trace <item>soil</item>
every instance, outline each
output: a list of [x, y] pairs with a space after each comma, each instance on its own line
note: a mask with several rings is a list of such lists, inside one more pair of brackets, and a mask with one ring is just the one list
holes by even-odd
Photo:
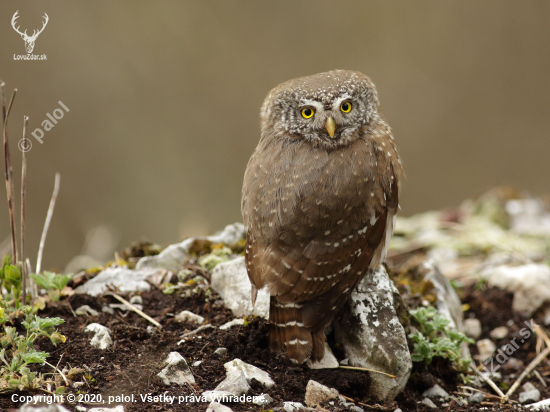
[[[265, 408], [249, 403], [226, 403], [234, 412], [269, 410], [281, 410], [284, 401], [304, 402], [305, 387], [310, 379], [336, 389], [366, 411], [373, 410], [434, 411], [421, 403], [423, 391], [437, 383], [451, 394], [457, 396], [458, 386], [462, 386], [461, 379], [448, 362], [436, 360], [427, 367], [415, 362], [410, 379], [403, 393], [389, 405], [378, 405], [367, 396], [370, 380], [367, 372], [340, 369], [324, 370], [312, 370], [307, 367], [288, 364], [282, 356], [277, 356], [269, 351], [267, 338], [268, 322], [260, 318], [247, 318], [247, 324], [222, 331], [216, 328], [204, 330], [181, 343], [181, 334], [195, 330], [198, 325], [176, 322], [173, 316], [183, 310], [188, 310], [204, 317], [207, 323], [218, 326], [234, 319], [233, 314], [222, 306], [219, 296], [201, 289], [187, 297], [176, 293], [168, 295], [153, 286], [150, 291], [140, 294], [143, 302], [143, 310], [162, 325], [161, 329], [151, 328], [152, 324], [134, 312], [115, 311], [114, 315], [102, 311], [102, 307], [111, 303], [119, 303], [110, 294], [97, 297], [75, 294], [56, 304], [50, 303], [40, 316], [58, 316], [66, 321], [58, 329], [67, 338], [66, 342], [55, 347], [46, 339], [39, 339], [34, 346], [49, 353], [48, 362], [61, 368], [81, 368], [82, 372], [72, 380], [84, 383], [81, 387], [69, 389], [68, 393], [100, 394], [106, 404], [98, 404], [91, 402], [63, 403], [68, 410], [75, 411], [77, 404], [86, 407], [113, 407], [119, 403], [125, 405], [125, 411], [206, 411], [207, 403], [176, 403], [141, 401], [140, 395], [160, 396], [164, 394], [177, 397], [199, 395], [204, 391], [214, 389], [225, 377], [224, 363], [237, 358], [268, 372], [277, 385], [266, 389], [259, 382], [253, 382], [248, 395], [270, 394], [274, 401]], [[490, 332], [498, 326], [507, 326], [509, 331], [506, 337], [495, 342], [500, 347], [514, 338], [519, 342], [520, 332], [527, 320], [512, 311], [512, 295], [501, 290], [473, 285], [460, 290], [461, 298], [468, 308], [464, 314], [465, 318], [472, 316], [480, 320], [483, 327], [481, 339], [491, 339]], [[178, 352], [188, 361], [196, 381], [194, 386], [166, 386], [157, 376], [167, 355], [174, 351]], [[524, 369], [521, 365], [525, 366], [537, 355], [537, 338], [533, 335], [523, 343], [513, 355], [517, 361], [504, 363], [498, 372], [502, 375], [500, 385], [505, 392]], [[456, 401], [436, 402], [438, 410], [453, 411], [510, 410], [520, 406], [500, 405], [496, 398], [486, 398], [482, 404], [459, 405]], [[92, 334], [84, 331], [87, 325], [96, 322], [109, 328], [114, 345], [104, 351], [90, 346]], [[550, 365], [544, 360], [536, 369], [540, 378], [531, 373], [524, 381], [533, 383], [542, 393], [542, 399], [550, 398]], [[11, 401], [11, 394], [0, 395], [0, 411], [16, 410], [21, 404]], [[99, 312], [99, 316], [75, 316], [73, 310], [83, 305], [88, 305]], [[336, 402], [322, 404], [322, 410], [338, 412], [349, 410]], [[109, 396], [122, 396], [134, 396], [133, 402], [108, 402]], [[330, 335], [328, 340], [340, 361], [343, 356]], [[221, 357], [213, 352], [220, 347], [227, 347], [227, 353]], [[51, 367], [45, 365], [37, 368], [44, 373], [51, 373]], [[480, 388], [484, 393], [495, 394], [492, 389], [485, 385]], [[469, 345], [473, 356], [477, 354], [476, 345]], [[518, 389], [511, 399], [516, 401], [522, 389]], [[200, 365], [192, 366], [196, 361], [201, 361]]]

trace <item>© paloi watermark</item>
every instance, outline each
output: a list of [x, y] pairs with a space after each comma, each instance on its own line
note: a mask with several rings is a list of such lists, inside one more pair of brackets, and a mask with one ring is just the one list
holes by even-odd
[[[62, 108], [57, 108], [52, 111], [53, 115], [49, 113], [45, 115], [49, 118], [44, 120], [41, 124], [42, 128], [37, 128], [30, 134], [41, 144], [43, 144], [44, 131], [49, 131], [56, 125], [58, 120], [62, 119], [64, 117], [65, 113], [70, 111], [66, 105], [61, 102], [63, 101], [57, 101]], [[24, 152], [28, 152], [32, 147], [32, 140], [24, 138], [18, 142], [18, 146], [20, 150]]]

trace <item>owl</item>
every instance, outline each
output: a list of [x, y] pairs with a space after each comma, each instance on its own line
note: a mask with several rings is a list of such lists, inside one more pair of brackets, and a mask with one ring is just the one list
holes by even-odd
[[367, 76], [355, 71], [337, 70], [286, 81], [270, 91], [261, 108], [261, 138], [247, 165], [242, 192], [242, 213], [247, 232], [245, 263], [251, 284], [253, 304], [258, 290], [265, 287], [270, 292], [270, 350], [285, 353], [292, 362], [300, 364], [307, 360], [318, 361], [324, 357], [325, 343], [324, 327], [332, 321], [355, 287], [368, 272], [378, 267], [385, 259], [389, 240], [392, 235], [403, 171], [390, 128], [381, 115], [375, 86]]

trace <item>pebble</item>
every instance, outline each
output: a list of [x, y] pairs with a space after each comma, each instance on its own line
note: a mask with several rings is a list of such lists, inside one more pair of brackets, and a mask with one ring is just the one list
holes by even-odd
[[257, 405], [266, 405], [272, 402], [273, 402], [273, 398], [271, 397], [267, 394], [262, 394], [254, 398], [254, 400], [253, 403]]
[[227, 349], [223, 347], [219, 347], [214, 351], [214, 355], [215, 354], [221, 357], [225, 356], [227, 353]]
[[523, 390], [524, 391], [519, 394], [519, 402], [522, 404], [527, 403], [531, 403], [540, 401], [541, 395], [540, 391], [531, 383], [530, 382], [526, 383], [522, 386]]
[[167, 385], [174, 383], [182, 386], [186, 384], [193, 385], [195, 384], [195, 379], [185, 359], [177, 352], [170, 352], [164, 362], [166, 366], [162, 371], [157, 374], [158, 377], [162, 379], [164, 384]]
[[138, 295], [135, 295], [134, 297], [133, 295], [129, 301], [130, 303], [135, 305], [137, 304], [142, 305], [143, 303], [142, 297]]
[[306, 387], [305, 398], [306, 405], [311, 407], [315, 407], [323, 402], [328, 400], [337, 398], [340, 395], [336, 389], [330, 388], [317, 382], [310, 379]]
[[237, 318], [220, 326], [219, 329], [222, 330], [226, 330], [234, 326], [244, 325], [245, 324], [245, 320], [242, 318]]
[[81, 306], [75, 310], [75, 314], [78, 316], [84, 315], [97, 316], [99, 315], [99, 312], [93, 309], [88, 305], [84, 305], [82, 306]]
[[194, 323], [200, 325], [204, 322], [205, 318], [199, 315], [194, 314], [194, 313], [187, 310], [184, 310], [176, 315], [174, 319], [178, 322], [185, 322]]
[[450, 396], [440, 385], [436, 384], [433, 387], [425, 391], [422, 395], [423, 397], [433, 399], [441, 399], [445, 400], [449, 398]]
[[476, 342], [476, 345], [478, 349], [479, 353], [477, 356], [478, 360], [482, 362], [486, 361], [488, 359], [493, 355], [496, 349], [496, 346], [491, 340], [487, 339], [483, 339]]
[[113, 342], [110, 336], [110, 330], [104, 326], [98, 323], [91, 323], [85, 328], [85, 332], [91, 332], [95, 333], [94, 337], [91, 339], [90, 344], [95, 347], [101, 350], [104, 350], [111, 346]]
[[505, 326], [501, 326], [492, 330], [490, 333], [491, 338], [496, 339], [504, 339], [508, 334], [508, 328]]
[[115, 312], [114, 309], [113, 309], [108, 306], [103, 306], [102, 308], [102, 312], [107, 313], [113, 315], [114, 315]]
[[421, 403], [431, 408], [436, 409], [437, 409], [437, 407], [433, 402], [433, 401], [428, 398], [424, 398], [420, 403]]
[[474, 392], [473, 394], [468, 397], [468, 402], [471, 403], [479, 403], [485, 400], [485, 396], [483, 393], [479, 392]]
[[298, 412], [305, 407], [304, 406], [302, 403], [298, 402], [284, 402], [283, 405], [283, 410], [286, 412]]
[[194, 367], [200, 366], [199, 365], [203, 362], [200, 360], [196, 361], [191, 365]]
[[482, 330], [481, 322], [476, 318], [468, 318], [463, 321], [463, 330], [466, 335], [474, 339], [477, 339], [481, 336]]
[[232, 412], [232, 409], [224, 405], [214, 401], [209, 404], [207, 409], [206, 412]]

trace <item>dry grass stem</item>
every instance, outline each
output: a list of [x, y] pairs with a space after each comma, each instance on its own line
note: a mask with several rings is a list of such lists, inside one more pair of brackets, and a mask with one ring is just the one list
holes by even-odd
[[60, 174], [56, 172], [55, 179], [54, 188], [48, 210], [47, 215], [42, 234], [39, 247], [36, 266], [36, 273], [40, 275], [43, 252], [44, 247], [47, 234], [55, 206], [56, 200], [59, 192], [60, 180]]
[[115, 293], [109, 292], [108, 294], [112, 296], [119, 301], [124, 304], [132, 310], [156, 326], [162, 329], [162, 325], [158, 322], [140, 310], [132, 304], [120, 296]]

